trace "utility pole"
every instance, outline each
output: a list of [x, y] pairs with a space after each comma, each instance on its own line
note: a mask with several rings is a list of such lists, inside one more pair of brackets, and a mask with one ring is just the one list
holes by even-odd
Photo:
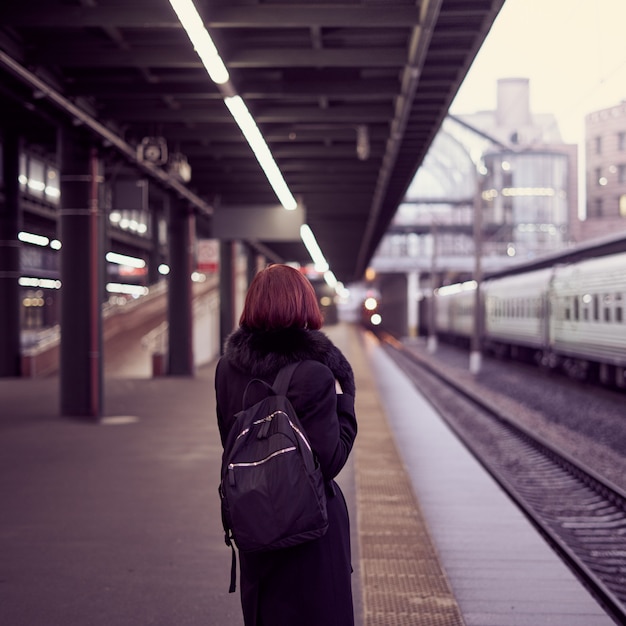
[[427, 344], [427, 349], [430, 354], [435, 353], [437, 349], [437, 338], [435, 322], [436, 322], [436, 307], [435, 298], [436, 278], [437, 256], [437, 222], [431, 214], [432, 257], [431, 255], [431, 272], [430, 277], [431, 295], [429, 309], [429, 325], [428, 323], [429, 334]]
[[481, 165], [478, 165], [476, 175], [476, 187], [474, 201], [474, 214], [473, 227], [474, 249], [474, 280], [476, 283], [474, 307], [474, 327], [471, 342], [471, 347], [469, 367], [471, 373], [475, 375], [480, 372], [482, 364], [482, 336], [481, 296], [482, 268], [483, 210], [483, 204], [482, 199], [484, 175], [481, 171]]

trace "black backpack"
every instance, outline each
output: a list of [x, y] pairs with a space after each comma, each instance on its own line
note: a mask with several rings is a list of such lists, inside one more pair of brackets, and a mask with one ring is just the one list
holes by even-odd
[[[327, 503], [323, 476], [300, 421], [286, 395], [292, 375], [299, 362], [284, 366], [278, 373], [272, 387], [260, 379], [251, 380], [244, 391], [243, 410], [235, 415], [235, 421], [226, 439], [222, 460], [221, 481], [219, 488], [226, 544], [233, 549], [230, 592], [235, 590], [235, 556], [232, 540], [241, 552], [259, 552], [289, 547], [323, 536], [328, 528]], [[260, 385], [265, 397], [248, 407], [248, 396], [259, 391], [251, 388]]]

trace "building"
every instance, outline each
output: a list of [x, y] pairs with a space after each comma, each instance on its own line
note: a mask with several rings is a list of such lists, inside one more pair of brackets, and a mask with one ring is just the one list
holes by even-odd
[[[415, 177], [372, 261], [372, 268], [378, 273], [381, 292], [388, 292], [383, 283], [396, 285], [398, 274], [407, 276], [409, 333], [417, 322], [412, 310], [412, 300], [433, 287], [472, 279], [476, 270], [476, 249], [479, 244], [482, 273], [496, 271], [562, 250], [580, 239], [578, 209], [577, 145], [563, 143], [555, 115], [532, 113], [530, 106], [529, 80], [525, 78], [506, 78], [497, 82], [497, 106], [495, 110], [447, 117]], [[475, 229], [477, 207], [480, 211], [479, 229]], [[393, 289], [393, 297], [397, 298], [398, 287]]]
[[586, 218], [582, 225], [581, 240], [588, 240], [621, 231], [626, 231], [626, 99], [618, 105], [590, 113], [585, 118], [586, 190], [587, 199], [586, 206]]
[[529, 79], [513, 78], [497, 81], [497, 110], [448, 117], [442, 127], [414, 180], [374, 261], [374, 266], [388, 271], [393, 265], [392, 257], [402, 257], [401, 266], [407, 266], [407, 257], [430, 257], [433, 252], [433, 228], [437, 231], [436, 252], [440, 268], [471, 269], [474, 252], [474, 215], [477, 194], [481, 195], [483, 255], [488, 266], [504, 266], [512, 260], [519, 262], [563, 249], [579, 239], [577, 176], [577, 145], [562, 142], [556, 119], [553, 114], [533, 114], [530, 109]]

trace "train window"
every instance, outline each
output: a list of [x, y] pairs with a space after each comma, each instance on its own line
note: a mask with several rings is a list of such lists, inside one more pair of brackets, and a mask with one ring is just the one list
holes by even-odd
[[603, 298], [604, 306], [604, 322], [611, 322], [611, 310], [612, 298], [610, 294], [605, 294]]

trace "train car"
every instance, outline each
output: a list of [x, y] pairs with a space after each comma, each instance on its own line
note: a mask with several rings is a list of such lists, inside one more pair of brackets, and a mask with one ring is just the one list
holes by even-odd
[[549, 346], [548, 325], [549, 295], [553, 278], [553, 269], [549, 268], [485, 281], [481, 287], [484, 306], [483, 339], [485, 348], [497, 354], [519, 356], [523, 354], [534, 357], [538, 361], [542, 360]]
[[598, 375], [603, 382], [614, 383], [621, 387], [626, 387], [626, 252], [582, 261], [556, 269], [550, 298], [551, 312], [549, 324], [550, 348], [570, 374], [582, 378], [590, 367], [598, 366]]
[[445, 286], [435, 290], [435, 326], [437, 334], [458, 342], [467, 343], [474, 333], [474, 317], [476, 293], [476, 284], [473, 280], [465, 283]]
[[[531, 360], [546, 367], [562, 369], [576, 379], [595, 378], [606, 384], [626, 388], [626, 252], [513, 275], [485, 280], [482, 284], [479, 310], [483, 349], [496, 355]], [[468, 346], [475, 330], [476, 283], [470, 282], [442, 287], [435, 292], [435, 330], [441, 338]]]

